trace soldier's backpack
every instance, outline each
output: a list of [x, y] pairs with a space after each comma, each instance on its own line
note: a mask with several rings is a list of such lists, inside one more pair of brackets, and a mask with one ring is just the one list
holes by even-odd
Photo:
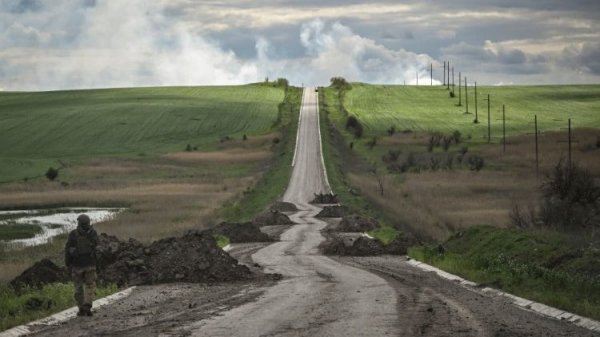
[[75, 249], [74, 256], [89, 256], [93, 255], [94, 249], [95, 249], [93, 241], [87, 233], [82, 233], [78, 230], [76, 236]]

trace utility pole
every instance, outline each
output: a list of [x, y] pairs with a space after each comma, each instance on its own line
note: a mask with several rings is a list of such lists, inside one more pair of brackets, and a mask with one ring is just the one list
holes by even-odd
[[572, 167], [572, 146], [571, 127], [571, 120], [569, 117], [568, 122], [568, 167], [570, 171]]
[[536, 178], [539, 177], [539, 155], [538, 136], [538, 130], [537, 115], [535, 115], [534, 124], [535, 131], [534, 129], [535, 135], [535, 151], [536, 169]]
[[432, 86], [433, 70], [433, 65], [431, 62], [430, 71], [430, 85]]
[[477, 86], [477, 82], [473, 82], [475, 83], [475, 88], [474, 86], [475, 92], [475, 116], [474, 123], [479, 123], [478, 120], [478, 103]]
[[487, 105], [488, 120], [488, 143], [492, 142], [491, 141], [491, 123], [490, 106], [490, 96], [488, 93], [487, 98], [488, 107]]
[[505, 154], [506, 150], [506, 125], [505, 120], [506, 122], [505, 115], [505, 106], [503, 103], [503, 116], [502, 114], [503, 122], [503, 151]]
[[462, 106], [462, 87], [461, 80], [462, 82], [461, 72], [459, 72], [459, 101], [458, 106]]
[[468, 85], [467, 78], [465, 75], [464, 85], [465, 83], [465, 94], [466, 112], [464, 113], [468, 114], [469, 113], [468, 104]]
[[452, 67], [452, 92], [454, 98], [454, 96], [455, 82], [454, 67]]
[[446, 61], [444, 61], [443, 77], [443, 85], [442, 83], [443, 87], [445, 84], [446, 78], [445, 80], [446, 68]]
[[448, 60], [447, 73], [447, 82], [446, 80], [447, 84], [447, 90], [451, 89], [450, 88], [450, 64]]

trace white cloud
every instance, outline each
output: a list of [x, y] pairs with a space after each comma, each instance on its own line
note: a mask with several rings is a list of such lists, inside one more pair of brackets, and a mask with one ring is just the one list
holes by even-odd
[[[348, 27], [338, 22], [330, 23], [320, 20], [313, 20], [303, 24], [296, 39], [306, 52], [304, 56], [292, 58], [278, 58], [278, 52], [266, 37], [256, 37], [256, 57], [242, 60], [234, 52], [221, 48], [214, 43], [190, 31], [186, 26], [167, 21], [163, 14], [165, 9], [159, 4], [151, 4], [142, 0], [130, 0], [126, 2], [96, 1], [96, 7], [78, 11], [81, 16], [79, 25], [70, 29], [80, 29], [70, 42], [48, 47], [39, 41], [28, 47], [14, 46], [0, 50], [0, 82], [10, 90], [52, 90], [56, 89], [139, 86], [237, 84], [260, 81], [265, 78], [288, 77], [294, 84], [319, 85], [327, 84], [332, 76], [344, 76], [351, 80], [386, 83], [414, 82], [417, 72], [421, 78], [428, 78], [429, 65], [433, 60], [428, 55], [412, 53], [402, 49], [392, 50], [370, 39], [356, 34]], [[44, 8], [48, 17], [56, 17], [52, 7]], [[67, 22], [55, 24], [60, 27], [67, 27], [71, 19], [66, 17]], [[32, 28], [24, 30], [32, 33], [38, 31]], [[49, 31], [48, 36], [61, 32]], [[56, 10], [65, 9], [59, 5]]]

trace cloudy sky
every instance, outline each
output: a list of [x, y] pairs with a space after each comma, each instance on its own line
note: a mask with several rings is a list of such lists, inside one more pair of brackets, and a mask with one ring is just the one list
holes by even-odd
[[443, 61], [450, 60], [457, 76], [459, 71], [481, 84], [600, 83], [600, 1], [596, 0], [413, 0], [405, 1], [303, 0], [27, 0], [0, 0], [0, 87], [4, 90], [50, 90], [80, 88], [246, 83], [284, 77], [299, 85], [326, 85], [331, 76], [342, 76], [353, 81], [414, 84], [419, 73], [420, 83], [429, 83], [429, 67], [434, 64], [434, 78], [441, 81]]

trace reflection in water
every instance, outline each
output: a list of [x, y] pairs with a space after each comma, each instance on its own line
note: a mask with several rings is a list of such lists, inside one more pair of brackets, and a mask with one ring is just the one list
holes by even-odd
[[114, 218], [117, 214], [123, 210], [122, 208], [61, 208], [59, 209], [25, 210], [7, 211], [0, 211], [0, 217], [4, 216], [8, 216], [9, 220], [0, 220], [0, 226], [8, 224], [22, 224], [37, 225], [42, 228], [42, 232], [31, 238], [11, 240], [7, 241], [0, 240], [0, 247], [7, 249], [15, 249], [48, 243], [52, 237], [68, 232], [77, 227], [77, 219], [78, 215], [84, 213], [89, 216], [93, 224]]

